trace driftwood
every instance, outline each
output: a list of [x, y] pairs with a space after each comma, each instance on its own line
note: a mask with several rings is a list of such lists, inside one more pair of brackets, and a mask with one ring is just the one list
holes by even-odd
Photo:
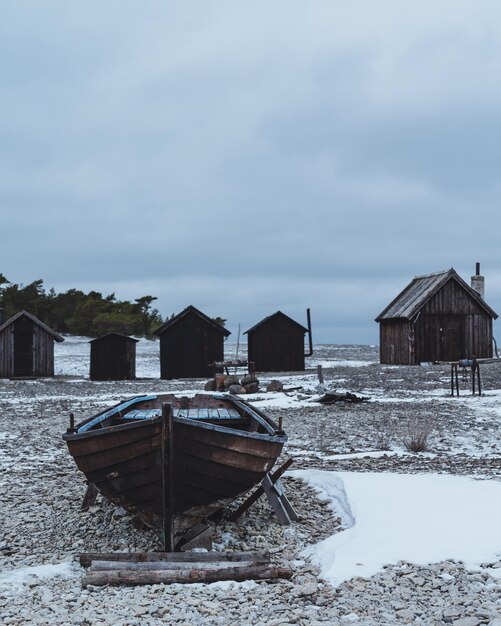
[[257, 552], [242, 551], [238, 552], [148, 552], [126, 553], [115, 552], [107, 553], [81, 553], [79, 559], [81, 567], [89, 567], [93, 561], [103, 561], [116, 562], [118, 567], [120, 562], [145, 562], [149, 563], [162, 562], [184, 562], [186, 563], [203, 561], [207, 563], [216, 562], [238, 562], [251, 560], [257, 563], [262, 563], [269, 562], [269, 554], [266, 552]]
[[138, 571], [133, 570], [117, 569], [109, 571], [90, 571], [82, 578], [82, 586], [94, 585], [98, 586], [105, 585], [127, 585], [187, 583], [207, 583], [226, 580], [230, 580], [238, 582], [253, 579], [261, 580], [283, 578], [291, 578], [293, 572], [288, 568], [278, 567], [270, 565], [258, 565], [232, 566], [221, 569], [197, 569], [185, 570], [173, 569]]
[[194, 553], [110, 553], [106, 554], [86, 553], [80, 555], [80, 564], [90, 568], [82, 580], [83, 587], [90, 585], [125, 585], [187, 583], [207, 583], [226, 580], [242, 581], [252, 579], [262, 580], [292, 577], [292, 572], [289, 568], [279, 567], [270, 564], [268, 552], [241, 552], [229, 553], [207, 552], [196, 552]]
[[[227, 569], [248, 567], [256, 564], [252, 559], [236, 562], [220, 560], [208, 561], [199, 560], [195, 561], [178, 561], [132, 562], [125, 561], [121, 562], [114, 561], [96, 560], [92, 562], [89, 571], [114, 571], [118, 570], [123, 571], [137, 571], [141, 572], [145, 571], [184, 570], [202, 570], [207, 571]], [[269, 565], [269, 563], [264, 563], [263, 565]]]
[[329, 404], [337, 402], [342, 402], [357, 403], [369, 400], [369, 398], [357, 395], [350, 392], [343, 393], [331, 392], [327, 392], [321, 397], [317, 401], [324, 404]]

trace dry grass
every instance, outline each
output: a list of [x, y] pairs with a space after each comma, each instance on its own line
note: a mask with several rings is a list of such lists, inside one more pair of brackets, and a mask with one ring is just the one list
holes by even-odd
[[423, 452], [429, 450], [429, 445], [431, 436], [434, 429], [434, 424], [431, 418], [415, 419], [414, 421], [408, 423], [406, 435], [403, 437], [402, 441], [406, 449], [411, 452]]

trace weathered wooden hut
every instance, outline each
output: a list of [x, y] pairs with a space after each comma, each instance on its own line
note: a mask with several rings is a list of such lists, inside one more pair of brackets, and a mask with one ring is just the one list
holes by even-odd
[[138, 340], [117, 332], [111, 332], [107, 334], [90, 341], [90, 380], [132, 380], [136, 378], [136, 345]]
[[472, 288], [452, 268], [442, 272], [416, 277], [407, 286], [383, 311], [376, 319], [380, 326], [380, 359], [382, 364], [397, 364], [410, 365], [422, 362], [447, 361], [455, 361], [462, 358], [481, 357], [493, 357], [493, 344], [492, 322], [499, 316], [483, 300], [483, 278], [480, 274], [480, 268], [478, 263], [476, 275], [472, 277]]
[[267, 372], [290, 371], [301, 371], [305, 369], [305, 345], [304, 336], [309, 330], [280, 311], [277, 312], [263, 319], [244, 333], [248, 335], [248, 360], [253, 362], [256, 371]]
[[211, 363], [224, 360], [224, 339], [231, 334], [228, 330], [191, 305], [166, 322], [153, 333], [160, 338], [160, 366], [162, 379], [189, 378], [198, 378], [211, 376], [214, 372]]
[[0, 378], [23, 377], [49, 377], [54, 375], [54, 341], [61, 342], [65, 339], [38, 319], [23, 309], [0, 326]]

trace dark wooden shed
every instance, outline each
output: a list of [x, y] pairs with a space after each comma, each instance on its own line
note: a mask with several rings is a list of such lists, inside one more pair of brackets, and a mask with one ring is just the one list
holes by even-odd
[[136, 378], [136, 345], [138, 340], [117, 332], [112, 332], [90, 341], [90, 380], [132, 380]]
[[305, 346], [304, 336], [309, 330], [280, 311], [265, 318], [244, 333], [248, 335], [248, 360], [254, 362], [255, 369], [262, 372], [301, 371], [305, 369]]
[[422, 362], [447, 361], [456, 361], [463, 358], [480, 357], [491, 358], [493, 353], [492, 321], [499, 316], [483, 300], [483, 277], [479, 276], [479, 264], [477, 264], [477, 275], [472, 276], [472, 283], [476, 289], [469, 286], [457, 273], [453, 268], [446, 271], [416, 277], [407, 286], [384, 310], [376, 319], [380, 326], [380, 359], [382, 364], [397, 364], [410, 365]]
[[231, 334], [228, 330], [191, 305], [169, 320], [153, 333], [160, 338], [160, 366], [162, 379], [191, 378], [199, 378], [208, 377], [213, 374], [213, 369], [210, 364], [224, 359], [224, 339]]
[[65, 339], [38, 319], [23, 309], [0, 326], [0, 378], [23, 377], [49, 377], [54, 375], [54, 341], [61, 342]]

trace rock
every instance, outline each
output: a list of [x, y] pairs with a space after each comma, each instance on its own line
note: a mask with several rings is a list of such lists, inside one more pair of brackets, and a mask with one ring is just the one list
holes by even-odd
[[217, 390], [216, 379], [214, 378], [207, 381], [204, 386], [204, 390], [207, 391], [215, 391]]
[[253, 374], [250, 373], [243, 376], [240, 381], [243, 386], [244, 386], [250, 383], [259, 383], [259, 381], [256, 376], [257, 375]]
[[274, 392], [283, 391], [283, 384], [278, 380], [272, 380], [267, 386], [266, 390], [270, 392]]
[[415, 615], [411, 610], [407, 609], [402, 609], [397, 611], [396, 610], [396, 615], [401, 619], [405, 620], [407, 622], [414, 622], [416, 616]]
[[229, 389], [231, 385], [240, 385], [240, 381], [238, 376], [234, 375], [227, 375], [224, 379], [224, 387], [225, 389]]
[[247, 393], [255, 393], [259, 390], [259, 386], [258, 382], [252, 382], [243, 385], [245, 388]]
[[318, 590], [318, 584], [315, 582], [309, 582], [299, 587], [297, 594], [300, 596], [309, 596], [315, 594]]
[[233, 384], [228, 388], [228, 392], [231, 394], [237, 395], [246, 394], [246, 388], [241, 386], [240, 384]]
[[452, 626], [478, 626], [481, 624], [481, 620], [476, 617], [465, 617], [454, 621]]

